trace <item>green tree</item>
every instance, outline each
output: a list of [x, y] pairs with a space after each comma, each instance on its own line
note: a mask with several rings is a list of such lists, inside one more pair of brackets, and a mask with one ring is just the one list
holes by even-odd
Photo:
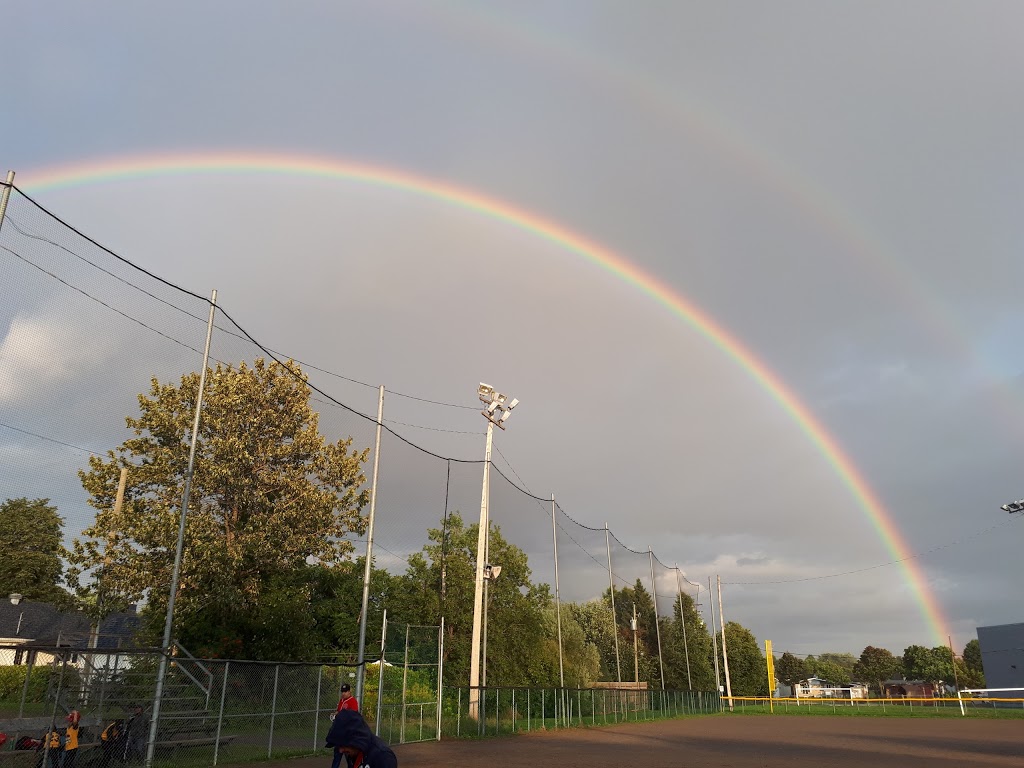
[[984, 670], [980, 645], [979, 641], [975, 638], [968, 642], [963, 651], [963, 660], [965, 667], [965, 676], [966, 682], [962, 681], [962, 685], [974, 688], [985, 688]]
[[34, 601], [50, 603], [63, 610], [69, 609], [73, 603], [72, 596], [60, 586], [63, 576], [62, 558], [67, 554], [62, 542], [63, 520], [47, 498], [30, 500], [23, 497], [5, 500], [0, 506], [0, 552], [4, 553], [0, 561], [0, 596], [18, 593]]
[[932, 648], [916, 645], [912, 645], [905, 649], [903, 657], [903, 671], [907, 680], [920, 680], [931, 683], [937, 683], [943, 681], [953, 682], [953, 664], [949, 648], [942, 646]]
[[[661, 618], [663, 654], [665, 667], [666, 687], [670, 689], [686, 689], [692, 685], [692, 690], [709, 691], [715, 689], [711, 635], [697, 611], [692, 597], [683, 593], [681, 597], [683, 615], [685, 619], [685, 636], [680, 618], [680, 599], [675, 600], [672, 620]], [[689, 680], [686, 674], [689, 666]]]
[[817, 656], [817, 663], [825, 662], [835, 665], [844, 670], [843, 677], [848, 681], [852, 679], [853, 671], [857, 662], [857, 657], [850, 653], [832, 653], [826, 652]]
[[[187, 521], [186, 544], [176, 605], [176, 636], [185, 643], [204, 643], [217, 634], [240, 642], [237, 653], [257, 656], [266, 617], [284, 611], [292, 619], [285, 628], [290, 635], [308, 629], [309, 614], [287, 601], [288, 592], [306, 577], [308, 561], [329, 569], [345, 563], [353, 548], [346, 535], [365, 528], [360, 511], [367, 499], [361, 466], [368, 452], [353, 452], [351, 439], [329, 444], [319, 432], [317, 415], [309, 405], [310, 389], [296, 365], [256, 360], [252, 366], [219, 366], [208, 372]], [[147, 597], [146, 623], [152, 640], [161, 629], [173, 564], [181, 496], [200, 376], [193, 372], [174, 385], [152, 380], [149, 394], [139, 395], [139, 416], [126, 418], [135, 435], [105, 457], [91, 456], [88, 470], [79, 474], [97, 514], [95, 521], [74, 544], [70, 581], [85, 595], [102, 588], [106, 610]], [[112, 509], [121, 467], [129, 467], [124, 506], [116, 516]], [[91, 583], [84, 577], [90, 572], [97, 576]]]
[[775, 673], [780, 682], [788, 686], [793, 686], [808, 677], [808, 671], [807, 666], [803, 660], [789, 652], [784, 652], [780, 658], [775, 661]]
[[563, 617], [568, 613], [582, 630], [585, 641], [597, 650], [600, 664], [597, 679], [607, 681], [615, 681], [617, 677], [615, 638], [610, 607], [607, 600], [595, 600], [585, 603], [570, 603], [563, 605]]
[[[768, 688], [766, 660], [752, 632], [738, 623], [730, 621], [725, 626], [726, 641], [732, 696], [768, 696]], [[721, 633], [719, 633], [718, 640], [720, 663], [724, 663], [721, 657], [722, 648]]]
[[902, 660], [886, 649], [867, 646], [863, 651], [853, 670], [853, 675], [857, 680], [868, 684], [870, 689], [877, 695], [881, 695], [883, 682], [894, 677], [902, 672]]
[[818, 659], [808, 663], [811, 674], [822, 679], [834, 684], [845, 685], [851, 683], [851, 676], [846, 667], [833, 661]]
[[[661, 675], [658, 665], [657, 631], [655, 622], [657, 621], [654, 602], [638, 577], [633, 587], [625, 587], [615, 592], [616, 623], [619, 636], [620, 660], [622, 667], [622, 680], [634, 681], [638, 669], [640, 681], [646, 681], [650, 687], [660, 686]], [[635, 635], [631, 628], [634, 606], [636, 610], [637, 628]]]
[[[389, 621], [420, 623], [431, 625], [439, 624], [442, 611], [445, 617], [445, 676], [454, 685], [465, 685], [469, 677], [478, 524], [465, 525], [458, 512], [450, 514], [443, 528], [428, 530], [428, 544], [410, 558], [406, 573], [397, 579], [387, 601]], [[548, 642], [554, 623], [545, 621], [545, 611], [553, 605], [548, 585], [532, 585], [526, 553], [504, 539], [498, 526], [491, 526], [489, 556], [492, 562], [502, 566], [500, 577], [490, 583], [488, 591], [487, 685], [557, 684], [557, 645], [553, 679]]]

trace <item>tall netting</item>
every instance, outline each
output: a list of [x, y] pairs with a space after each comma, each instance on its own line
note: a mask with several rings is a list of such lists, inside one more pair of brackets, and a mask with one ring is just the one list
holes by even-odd
[[95, 512], [77, 474], [86, 469], [89, 456], [102, 456], [131, 436], [124, 419], [138, 413], [138, 394], [149, 390], [151, 378], [173, 383], [200, 367], [208, 310], [206, 299], [167, 285], [127, 265], [101, 247], [51, 217], [15, 190], [11, 195], [0, 235], [0, 412], [0, 499], [45, 499], [60, 512], [67, 532], [74, 535], [93, 524]]
[[[469, 713], [470, 639], [474, 620], [481, 625], [482, 718], [466, 733], [541, 723], [631, 719], [641, 712], [670, 711], [657, 688], [688, 688], [686, 646], [677, 626], [678, 572], [622, 533], [555, 504], [548, 494], [533, 491], [500, 452], [501, 431], [496, 429], [488, 486], [489, 529], [481, 617], [473, 612], [486, 424], [474, 399], [452, 404], [385, 389], [379, 426], [380, 388], [289, 353], [290, 340], [255, 338], [223, 300], [215, 307], [206, 390], [225, 398], [217, 377], [262, 366], [282, 366], [282, 379], [305, 382], [318, 430], [329, 444], [347, 441], [346, 455], [360, 460], [349, 501], [330, 512], [349, 521], [328, 539], [344, 551], [328, 571], [346, 582], [324, 580], [303, 603], [294, 584], [281, 584], [255, 627], [246, 627], [249, 658], [298, 659], [306, 663], [239, 661], [241, 637], [212, 630], [175, 645], [163, 693], [153, 756], [168, 765], [318, 751], [343, 684], [363, 685], [361, 708], [375, 726], [394, 742], [436, 738], [440, 727], [459, 734]], [[9, 666], [27, 666], [21, 690], [4, 694], [6, 703], [18, 699], [18, 713], [52, 716], [78, 707], [95, 739], [109, 720], [130, 720], [137, 704], [148, 718], [154, 708], [161, 636], [172, 572], [185, 468], [211, 301], [140, 269], [62, 222], [13, 187], [0, 234], [0, 502], [20, 520], [62, 519], [83, 612], [52, 606], [28, 623], [40, 653], [11, 649]], [[211, 530], [198, 512], [204, 504], [231, 508], [232, 499], [209, 484], [245, 465], [246, 487], [260, 487], [259, 498], [247, 500], [262, 515], [288, 515], [288, 504], [261, 478], [261, 464], [246, 452], [247, 442], [274, 428], [279, 401], [246, 413], [246, 394], [231, 392], [249, 421], [218, 427], [207, 398], [199, 441], [221, 439], [242, 458], [214, 460], [199, 447], [195, 475], [207, 484], [188, 507], [176, 623], [204, 627], [209, 604], [189, 598], [202, 591], [194, 567], [203, 542], [238, 532]], [[321, 597], [335, 600], [337, 615], [315, 617], [321, 629], [329, 624], [330, 652], [305, 652], [292, 622], [306, 619]], [[131, 599], [148, 610], [105, 602], [113, 586], [131, 583], [133, 568], [147, 569], [150, 587]], [[109, 556], [133, 525], [131, 537], [150, 537], [146, 562]], [[169, 427], [158, 414], [133, 430], [126, 420], [145, 416], [146, 401], [168, 396], [178, 419]], [[361, 597], [376, 463], [372, 569], [365, 617]], [[201, 578], [245, 579], [251, 564], [243, 560]], [[162, 485], [149, 476], [165, 451], [172, 456]], [[147, 746], [140, 723], [134, 719], [133, 751]], [[55, 599], [53, 593], [24, 594], [28, 606]], [[359, 626], [363, 626], [365, 678], [359, 678]], [[118, 491], [120, 471], [130, 474], [123, 510]], [[146, 450], [117, 452], [132, 441], [148, 441]], [[151, 528], [140, 524], [139, 511], [153, 514]], [[295, 562], [322, 563], [304, 552]]]
[[579, 522], [569, 515], [559, 506], [556, 511], [560, 594], [564, 608], [563, 615], [577, 623], [585, 639], [599, 649], [599, 666], [596, 680], [607, 682], [624, 680], [622, 662], [618, 636], [622, 629], [611, 609], [609, 555], [610, 533], [603, 527], [592, 527]]

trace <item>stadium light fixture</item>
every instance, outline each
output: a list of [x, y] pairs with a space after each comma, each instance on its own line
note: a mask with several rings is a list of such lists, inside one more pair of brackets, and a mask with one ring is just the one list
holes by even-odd
[[1019, 501], [1010, 502], [1001, 506], [1001, 509], [1011, 514], [1023, 511], [1024, 509], [1024, 500], [1017, 500]]

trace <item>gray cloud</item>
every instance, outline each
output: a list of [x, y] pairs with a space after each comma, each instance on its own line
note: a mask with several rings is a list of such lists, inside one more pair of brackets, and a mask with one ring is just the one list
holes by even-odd
[[[543, 216], [619, 254], [707, 312], [785, 383], [844, 451], [879, 497], [905, 548], [893, 547], [796, 420], [714, 344], [662, 306], [557, 244], [436, 200], [357, 183], [283, 175], [158, 177], [39, 192], [39, 198], [105, 244], [203, 295], [216, 286], [231, 314], [272, 347], [362, 381], [430, 399], [472, 405], [475, 382], [485, 380], [522, 398], [496, 459], [541, 498], [553, 492], [573, 518], [598, 529], [606, 522], [627, 546], [681, 567], [694, 582], [722, 575], [726, 617], [795, 652], [850, 651], [936, 642], [899, 559], [909, 552], [961, 647], [979, 624], [1019, 621], [1014, 550], [1022, 530], [997, 505], [1020, 495], [1017, 448], [1024, 423], [1018, 362], [1022, 169], [1020, 83], [1019, 8], [912, 3], [821, 8], [798, 4], [763, 10], [743, 4], [627, 10], [614, 4], [571, 3], [562, 15], [527, 3], [513, 9], [313, 6], [289, 18], [244, 4], [150, 10], [67, 5], [44, 16], [28, 6], [11, 11], [8, 37], [19, 74], [8, 83], [4, 161], [30, 191], [34, 169], [125, 152], [157, 155], [199, 149], [311, 153], [400, 169], [464, 185]], [[139, 330], [112, 332], [104, 348], [107, 375], [76, 373], [103, 395], [76, 394], [96, 415], [84, 421], [53, 418], [56, 388], [3, 416], [95, 450], [114, 440], [150, 374], [171, 378], [198, 365], [184, 348], [152, 347]], [[445, 466], [394, 445], [382, 457], [396, 522], [383, 514], [382, 544], [399, 553], [411, 550], [443, 511]], [[482, 423], [477, 413], [388, 396], [386, 414], [401, 432], [448, 456], [480, 458]], [[546, 575], [543, 509], [508, 492], [495, 517], [511, 540], [534, 549], [534, 571]], [[479, 501], [479, 466], [457, 468], [450, 503], [471, 518]], [[367, 414], [376, 406], [374, 389], [321, 376], [331, 393]], [[593, 596], [593, 540], [576, 551], [575, 599]], [[39, 478], [11, 463], [0, 479], [9, 495], [44, 494]], [[360, 420], [331, 411], [324, 424], [367, 445], [372, 433]], [[42, 292], [16, 299], [28, 317], [53, 317]], [[59, 466], [51, 482], [70, 500], [82, 494]], [[622, 552], [624, 579], [643, 574], [643, 557]], [[120, 329], [122, 321], [90, 306], [96, 328]], [[77, 330], [64, 339], [64, 355], [85, 354]], [[223, 355], [252, 355], [252, 347], [220, 340]], [[69, 511], [69, 527], [85, 525], [89, 510]], [[175, 333], [191, 339], [194, 327], [171, 323]], [[0, 377], [16, 375], [5, 353]], [[28, 438], [1, 435], [23, 451]]]

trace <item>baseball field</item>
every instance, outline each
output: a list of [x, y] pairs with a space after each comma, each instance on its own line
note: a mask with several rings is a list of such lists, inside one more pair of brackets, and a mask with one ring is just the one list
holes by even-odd
[[[600, 765], [653, 768], [790, 768], [796, 765], [812, 768], [867, 766], [874, 768], [977, 768], [1024, 765], [1024, 721], [934, 718], [910, 719], [898, 718], [734, 715], [704, 717], [522, 734], [512, 737], [481, 740], [455, 740], [402, 745], [394, 748], [402, 768], [491, 768], [575, 767]], [[308, 768], [328, 766], [330, 757], [325, 749], [323, 756], [264, 763], [269, 768]]]

